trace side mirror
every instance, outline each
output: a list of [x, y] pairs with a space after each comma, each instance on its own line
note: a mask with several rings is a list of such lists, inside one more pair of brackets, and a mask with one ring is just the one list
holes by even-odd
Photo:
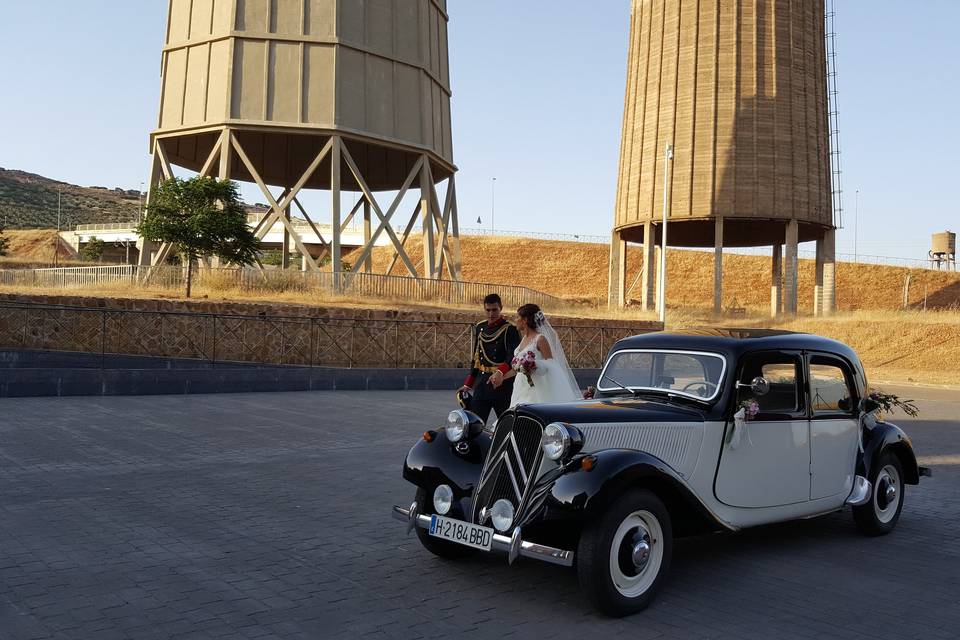
[[754, 395], [758, 397], [766, 395], [770, 389], [770, 383], [764, 378], [760, 376], [754, 378], [749, 385], [744, 383], [738, 383], [737, 388], [749, 388]]

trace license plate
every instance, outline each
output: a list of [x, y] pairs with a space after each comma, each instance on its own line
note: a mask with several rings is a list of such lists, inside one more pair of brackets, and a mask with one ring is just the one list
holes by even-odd
[[458, 520], [432, 514], [429, 535], [471, 547], [490, 551], [492, 544], [493, 529], [476, 525]]

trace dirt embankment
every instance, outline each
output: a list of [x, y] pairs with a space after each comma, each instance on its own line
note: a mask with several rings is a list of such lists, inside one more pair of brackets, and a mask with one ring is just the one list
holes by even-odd
[[78, 261], [79, 257], [72, 247], [63, 241], [55, 230], [47, 229], [37, 230], [6, 230], [3, 235], [9, 239], [6, 256], [0, 257], [0, 268], [17, 268], [44, 267], [51, 266], [54, 262], [54, 251], [57, 251], [57, 260], [59, 264]]
[[[569, 298], [605, 301], [607, 293], [609, 249], [606, 245], [520, 238], [464, 236], [462, 241], [464, 280], [528, 286], [551, 294]], [[841, 310], [878, 309], [901, 309], [906, 275], [910, 275], [909, 306], [922, 309], [925, 297], [928, 309], [960, 308], [960, 273], [841, 262], [837, 264], [837, 303]], [[668, 298], [670, 306], [704, 309], [713, 306], [713, 253], [672, 249], [668, 255]], [[765, 312], [770, 306], [771, 261], [770, 257], [726, 254], [723, 261], [724, 277], [723, 303], [725, 310], [736, 306]], [[800, 260], [799, 303], [801, 312], [812, 312], [814, 277], [814, 261]], [[628, 299], [640, 299], [639, 276], [642, 264], [640, 247], [628, 249]], [[392, 247], [381, 247], [375, 251], [374, 268], [382, 272], [388, 265], [393, 254]], [[414, 264], [422, 264], [422, 245], [408, 240], [407, 251]], [[399, 260], [393, 271], [394, 275], [406, 273]]]
[[828, 319], [800, 318], [778, 322], [773, 326], [788, 330], [818, 334], [838, 340], [851, 346], [861, 358], [871, 381], [917, 382], [952, 385], [960, 384], [960, 313], [954, 311], [930, 312], [880, 312], [860, 311]]

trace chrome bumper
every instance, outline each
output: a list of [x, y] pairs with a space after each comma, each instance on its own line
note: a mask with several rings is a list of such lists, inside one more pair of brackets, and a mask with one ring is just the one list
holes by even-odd
[[[516, 527], [510, 537], [494, 533], [492, 537], [492, 551], [508, 553], [508, 561], [510, 565], [520, 557], [531, 558], [550, 563], [568, 567], [572, 566], [574, 561], [574, 552], [550, 547], [527, 541], [522, 540], [521, 527]], [[412, 531], [415, 526], [424, 529], [429, 529], [431, 522], [431, 516], [419, 513], [418, 506], [415, 501], [409, 508], [394, 506], [392, 510], [393, 518], [408, 523], [407, 532]]]

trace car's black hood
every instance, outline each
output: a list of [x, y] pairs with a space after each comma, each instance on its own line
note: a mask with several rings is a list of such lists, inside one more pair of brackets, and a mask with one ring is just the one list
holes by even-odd
[[553, 422], [584, 423], [622, 422], [704, 422], [708, 412], [707, 406], [702, 410], [668, 401], [659, 401], [647, 398], [642, 399], [617, 397], [565, 403], [519, 405], [516, 409], [517, 413], [531, 415], [546, 424]]

